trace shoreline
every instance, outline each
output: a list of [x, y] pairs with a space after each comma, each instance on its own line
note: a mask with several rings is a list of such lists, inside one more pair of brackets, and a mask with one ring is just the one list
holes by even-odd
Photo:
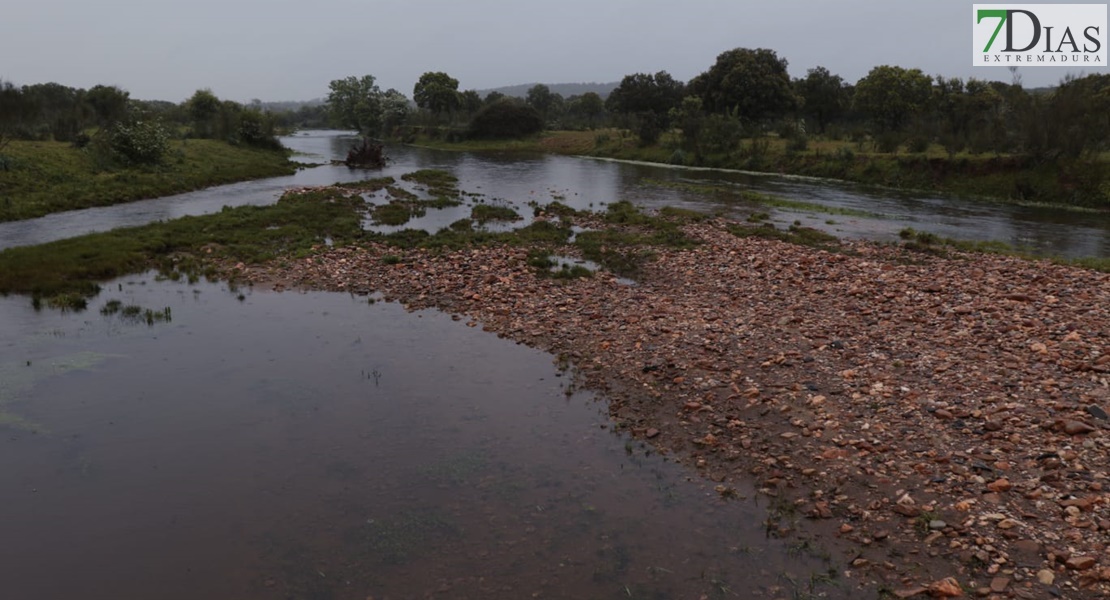
[[[1073, 184], [1049, 179], [1060, 176], [1055, 170], [1043, 167], [1015, 169], [1018, 157], [962, 156], [952, 158], [926, 153], [854, 153], [851, 161], [835, 160], [829, 152], [801, 153], [789, 156], [778, 150], [773, 151], [761, 160], [771, 169], [763, 170], [724, 165], [674, 165], [661, 154], [656, 161], [649, 157], [667, 150], [657, 146], [642, 148], [624, 144], [616, 148], [600, 148], [591, 136], [609, 134], [612, 130], [548, 131], [533, 139], [467, 142], [447, 142], [431, 139], [421, 139], [405, 144], [416, 147], [457, 152], [532, 152], [681, 169], [729, 172], [758, 176], [773, 176], [840, 185], [854, 185], [901, 192], [937, 194], [985, 202], [1101, 213], [1110, 211], [1110, 199], [1103, 194], [1103, 206], [1096, 206], [1044, 198], [1045, 193], [1059, 194], [1075, 192]], [[823, 171], [830, 169], [847, 174], [856, 173], [859, 177], [843, 177], [806, 173], [801, 168]], [[964, 185], [953, 185], [951, 178], [960, 175], [947, 173], [950, 167], [964, 170]], [[1013, 189], [1037, 191], [1036, 198], [1012, 197]], [[996, 190], [1001, 187], [1014, 188], [1005, 193], [988, 193], [986, 189]], [[904, 185], [884, 180], [892, 178], [898, 182], [908, 180]], [[1006, 168], [996, 169], [995, 163]]]
[[626, 430], [703, 475], [725, 497], [750, 483], [775, 503], [768, 534], [810, 537], [846, 565], [843, 581], [856, 588], [908, 596], [940, 593], [951, 576], [969, 593], [1009, 597], [1093, 598], [1110, 591], [1110, 555], [1104, 539], [1110, 528], [1110, 477], [1100, 469], [1110, 455], [1110, 424], [1102, 417], [1110, 406], [1110, 354], [1104, 354], [1110, 325], [1110, 275], [994, 254], [941, 258], [863, 242], [847, 242], [839, 254], [771, 240], [733, 237], [719, 220], [684, 227], [703, 244], [685, 251], [659, 247], [636, 285], [621, 285], [608, 273], [564, 282], [537, 276], [527, 264], [527, 247], [492, 246], [435, 253], [376, 244], [328, 250], [310, 258], [254, 266], [222, 265], [234, 280], [277, 290], [303, 288], [381, 295], [413, 309], [432, 308], [467, 317], [475, 326], [564, 358], [576, 367], [584, 385], [608, 396], [613, 427]]

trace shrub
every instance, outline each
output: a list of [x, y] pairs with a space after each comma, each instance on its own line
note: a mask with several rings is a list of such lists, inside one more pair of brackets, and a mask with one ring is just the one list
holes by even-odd
[[[106, 132], [106, 146], [112, 160], [126, 166], [137, 165], [156, 165], [162, 162], [169, 148], [169, 134], [160, 123], [149, 121], [135, 121], [130, 123], [118, 123]], [[104, 151], [103, 146], [100, 151]]]
[[542, 117], [534, 108], [515, 100], [509, 99], [502, 99], [479, 110], [472, 119], [469, 128], [469, 134], [476, 138], [516, 138], [540, 132], [544, 125]]

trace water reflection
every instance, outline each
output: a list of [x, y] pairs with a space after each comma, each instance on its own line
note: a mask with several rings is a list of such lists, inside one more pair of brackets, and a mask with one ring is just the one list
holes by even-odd
[[[421, 168], [449, 169], [459, 177], [462, 189], [522, 205], [557, 200], [577, 208], [598, 209], [618, 199], [650, 207], [674, 205], [744, 217], [754, 210], [771, 212], [772, 221], [784, 225], [797, 221], [845, 237], [892, 241], [905, 226], [957, 239], [998, 240], [1042, 254], [1073, 257], [1110, 255], [1110, 213], [1085, 213], [1046, 208], [1016, 206], [816, 180], [712, 170], [694, 170], [551, 155], [495, 153], [458, 153], [392, 145], [386, 149], [391, 162], [382, 170], [351, 169], [329, 164], [304, 169], [292, 176], [229, 185], [142, 202], [56, 214], [33, 220], [0, 224], [0, 248], [39, 243], [112, 228], [215, 212], [224, 206], [273, 204], [285, 189], [388, 175], [396, 176]], [[298, 152], [297, 160], [317, 164], [344, 157], [355, 137], [348, 132], [311, 131], [284, 138], [283, 143]], [[754, 205], [740, 200], [736, 192], [745, 188], [841, 210], [878, 214], [879, 218]]]
[[[183, 285], [132, 277], [118, 284], [85, 314], [34, 313], [25, 298], [0, 298], [0, 323], [19, 324], [0, 348], [0, 369], [9, 374], [41, 364], [51, 367], [19, 389], [0, 388], [0, 410], [23, 418], [22, 428], [3, 426], [0, 490], [4, 595], [15, 598], [414, 598], [437, 593], [450, 598], [623, 598], [776, 597], [827, 569], [825, 562], [765, 538], [764, 509], [748, 501], [724, 501], [688, 472], [603, 427], [608, 421], [602, 403], [571, 390], [549, 356], [508, 342], [435, 312], [407, 313], [397, 306], [344, 295], [232, 292], [212, 284]], [[98, 314], [97, 307], [113, 298], [130, 305], [172, 309], [173, 321], [149, 327]]]

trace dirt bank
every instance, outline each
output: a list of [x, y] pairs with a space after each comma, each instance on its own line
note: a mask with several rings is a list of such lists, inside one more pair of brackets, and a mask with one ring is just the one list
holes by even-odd
[[475, 326], [564, 357], [576, 366], [584, 384], [608, 393], [614, 426], [628, 429], [717, 482], [722, 495], [747, 482], [779, 500], [767, 526], [776, 535], [814, 534], [844, 561], [846, 580], [877, 595], [886, 590], [901, 597], [956, 594], [951, 576], [967, 596], [1095, 598], [1110, 593], [1110, 420], [1110, 275], [1002, 256], [939, 257], [866, 243], [845, 243], [836, 254], [772, 240], [735, 237], [719, 219], [684, 227], [701, 245], [684, 251], [659, 247], [634, 286], [605, 273], [567, 281], [537, 276], [524, 247], [498, 246], [439, 253], [371, 245], [265, 265], [232, 267], [238, 280], [277, 289], [304, 288], [380, 294], [414, 308], [433, 307], [467, 317]]

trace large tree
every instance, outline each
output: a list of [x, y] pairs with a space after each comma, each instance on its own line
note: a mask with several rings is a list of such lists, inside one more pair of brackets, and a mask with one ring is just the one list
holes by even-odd
[[690, 82], [690, 92], [700, 96], [706, 111], [712, 113], [732, 113], [749, 122], [760, 122], [785, 116], [796, 109], [797, 102], [787, 70], [786, 58], [779, 58], [773, 50], [737, 48], [720, 54], [713, 66]]
[[94, 111], [97, 123], [101, 128], [123, 120], [129, 115], [129, 93], [115, 86], [96, 85], [87, 91], [84, 98]]
[[219, 125], [219, 117], [223, 108], [221, 101], [210, 89], [201, 89], [196, 91], [192, 97], [185, 102], [186, 109], [193, 124], [194, 135], [201, 138], [214, 138]]
[[382, 130], [388, 135], [392, 134], [397, 127], [403, 125], [409, 116], [410, 110], [410, 101], [404, 94], [395, 89], [391, 88], [383, 94], [381, 103], [382, 109]]
[[857, 82], [853, 100], [855, 108], [869, 118], [881, 129], [889, 131], [900, 130], [925, 109], [932, 95], [932, 78], [918, 69], [907, 69], [896, 66], [883, 65], [875, 67], [864, 77]]
[[527, 91], [525, 102], [536, 110], [546, 121], [558, 116], [559, 110], [564, 104], [564, 101], [561, 95], [552, 92], [548, 86], [544, 84], [536, 84]]
[[675, 80], [667, 71], [661, 71], [655, 74], [637, 73], [625, 76], [619, 85], [609, 94], [604, 107], [611, 112], [626, 114], [636, 114], [641, 115], [650, 113], [665, 121], [670, 110], [681, 103], [685, 88], [684, 83]]
[[819, 131], [823, 133], [830, 122], [837, 119], [846, 111], [848, 104], [848, 96], [843, 80], [840, 76], [831, 74], [825, 67], [819, 67], [808, 70], [805, 78], [797, 81], [795, 85], [797, 92], [803, 103], [803, 113], [816, 121]]
[[460, 100], [458, 90], [459, 81], [443, 72], [425, 72], [414, 86], [414, 94], [413, 98], [418, 107], [429, 110], [436, 115], [453, 112], [460, 106]]
[[[21, 90], [10, 82], [0, 80], [0, 151], [23, 130], [28, 129], [36, 111], [34, 104]], [[0, 160], [0, 166], [7, 165], [6, 161]]]
[[373, 75], [365, 75], [360, 78], [352, 76], [342, 79], [330, 81], [329, 92], [326, 102], [332, 119], [341, 126], [358, 130], [361, 134], [375, 136], [381, 134], [383, 121], [383, 95]]

